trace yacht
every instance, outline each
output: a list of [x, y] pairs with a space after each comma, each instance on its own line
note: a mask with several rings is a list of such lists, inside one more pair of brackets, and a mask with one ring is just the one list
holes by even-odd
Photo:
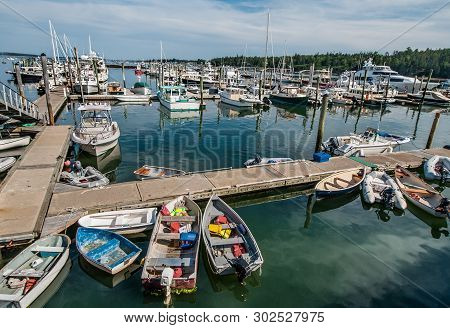
[[166, 107], [170, 110], [199, 110], [200, 103], [194, 98], [188, 97], [186, 93], [186, 88], [183, 86], [160, 86], [158, 93], [158, 98], [162, 106]]
[[[385, 84], [389, 81], [389, 85], [394, 88], [401, 92], [412, 92], [413, 89], [419, 89], [421, 82], [420, 80], [415, 81], [415, 78], [411, 77], [404, 76], [393, 70], [387, 65], [376, 65], [372, 62], [372, 58], [369, 58], [364, 64], [362, 68], [354, 73], [355, 81], [356, 83], [360, 84], [364, 82], [365, 71], [367, 70], [367, 76], [366, 81], [371, 84]], [[430, 82], [428, 85], [428, 89], [432, 89], [439, 85], [435, 83]], [[421, 81], [424, 83], [426, 81]]]
[[295, 86], [280, 86], [278, 92], [275, 92], [270, 95], [270, 99], [272, 102], [276, 102], [294, 104], [306, 104], [308, 101], [308, 95], [302, 91], [299, 87]]
[[118, 144], [118, 140], [120, 136], [120, 130], [117, 122], [113, 121], [110, 114], [111, 108], [109, 105], [103, 104], [83, 104], [78, 107], [81, 117], [81, 121], [72, 134], [71, 138], [73, 142], [79, 144], [82, 150], [94, 156], [101, 156], [109, 150], [113, 148]]
[[[449, 98], [445, 96], [441, 93], [437, 91], [426, 91], [425, 94], [424, 100], [424, 104], [432, 105], [445, 106], [450, 106], [450, 98]], [[418, 91], [420, 92], [412, 94], [410, 93], [408, 94], [408, 98], [418, 101], [420, 101], [423, 97], [423, 91]]]
[[234, 87], [229, 87], [219, 93], [221, 102], [237, 107], [252, 107], [263, 103], [257, 97], [253, 95], [248, 93], [245, 89]]
[[326, 152], [334, 156], [343, 156], [347, 157], [352, 156], [363, 156], [384, 153], [391, 153], [395, 147], [409, 142], [411, 138], [394, 135], [372, 128], [368, 128], [363, 134], [351, 134], [348, 136], [343, 136], [331, 137], [322, 143], [322, 149]]

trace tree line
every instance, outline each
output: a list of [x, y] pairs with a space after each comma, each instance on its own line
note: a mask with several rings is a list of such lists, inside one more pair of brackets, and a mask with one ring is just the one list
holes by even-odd
[[[291, 56], [287, 56], [285, 62], [286, 68], [289, 68], [292, 64], [296, 71], [301, 70], [307, 70], [314, 63], [316, 69], [333, 68], [333, 72], [340, 73], [346, 70], [358, 70], [368, 58], [372, 58], [374, 63], [378, 65], [387, 65], [396, 71], [403, 75], [414, 76], [428, 75], [431, 69], [433, 70], [433, 77], [440, 78], [450, 78], [450, 48], [440, 49], [412, 50], [409, 46], [406, 50], [389, 53], [381, 54], [377, 52], [366, 52], [353, 54], [339, 53], [332, 53], [308, 55], [294, 54], [291, 60]], [[245, 65], [260, 68], [264, 66], [264, 57], [253, 56], [245, 58], [241, 55], [218, 58], [211, 59], [212, 64], [216, 66], [227, 65], [239, 67], [243, 65], [245, 60]], [[278, 67], [283, 59], [283, 56], [268, 57], [268, 67]]]

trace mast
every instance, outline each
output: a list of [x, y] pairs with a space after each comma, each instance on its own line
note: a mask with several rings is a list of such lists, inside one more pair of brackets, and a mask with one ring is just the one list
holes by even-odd
[[51, 20], [49, 20], [49, 26], [51, 38], [52, 44], [53, 57], [53, 61], [55, 61], [56, 57], [55, 47], [54, 40], [53, 28], [52, 25]]
[[92, 49], [91, 40], [90, 33], [88, 37], [89, 41], [89, 55], [93, 54], [92, 53]]
[[265, 86], [266, 77], [267, 61], [268, 46], [269, 32], [270, 13], [270, 12], [268, 9], [267, 16], [267, 21], [266, 32], [265, 51], [264, 67], [263, 72], [263, 82]]

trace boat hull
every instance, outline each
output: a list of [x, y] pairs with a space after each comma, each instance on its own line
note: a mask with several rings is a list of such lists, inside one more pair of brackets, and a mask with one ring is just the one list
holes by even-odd
[[15, 164], [16, 160], [14, 157], [8, 157], [4, 158], [0, 158], [0, 173], [4, 172], [8, 170]]
[[[95, 85], [89, 85], [83, 84], [83, 94], [91, 94], [98, 93], [99, 91], [98, 87]], [[76, 93], [81, 93], [81, 89], [79, 84], [78, 84], [74, 86], [74, 88]]]
[[195, 110], [199, 110], [199, 102], [170, 102], [165, 99], [161, 97], [159, 97], [159, 102], [160, 100], [161, 105], [172, 111]]
[[82, 150], [94, 156], [100, 156], [104, 154], [109, 150], [115, 147], [118, 143], [118, 139], [102, 144], [98, 145], [86, 144], [81, 144], [80, 147]]
[[4, 139], [0, 139], [0, 150], [5, 150], [20, 147], [26, 146], [31, 142], [31, 138], [28, 136], [25, 137], [13, 138]]
[[272, 102], [278, 103], [282, 103], [296, 105], [303, 105], [308, 103], [308, 98], [307, 96], [303, 97], [288, 97], [280, 95], [274, 94], [273, 94], [269, 97]]
[[253, 104], [248, 102], [238, 100], [234, 100], [229, 98], [222, 95], [220, 95], [220, 101], [226, 104], [236, 107], [253, 107]]

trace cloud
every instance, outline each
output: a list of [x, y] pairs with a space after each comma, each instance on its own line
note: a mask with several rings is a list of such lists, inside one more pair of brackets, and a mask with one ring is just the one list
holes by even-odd
[[[165, 1], [149, 0], [107, 1], [103, 0], [94, 2], [81, 0], [67, 1], [37, 0], [33, 1], [18, 0], [7, 3], [47, 30], [48, 18], [52, 20], [58, 32], [67, 34], [73, 45], [78, 45], [81, 50], [87, 49], [87, 35], [91, 35], [95, 48], [109, 58], [159, 58], [159, 40], [162, 40], [167, 57], [188, 58], [205, 58], [242, 53], [246, 43], [249, 55], [263, 55], [264, 47], [267, 7], [271, 12], [271, 29], [275, 53], [279, 54], [283, 52], [285, 40], [289, 52], [308, 53], [331, 51], [354, 52], [377, 49], [425, 16], [440, 7], [444, 2], [435, 0], [359, 1], [342, 0], [338, 2], [329, 0], [283, 1], [268, 0], [254, 1], [217, 1], [197, 0], [183, 1], [179, 0]], [[45, 35], [0, 4], [0, 28], [11, 32], [2, 36], [2, 50], [34, 52], [49, 51], [50, 41]], [[402, 49], [407, 47], [432, 48], [448, 46], [448, 31], [450, 27], [450, 5], [397, 41], [387, 50]]]

